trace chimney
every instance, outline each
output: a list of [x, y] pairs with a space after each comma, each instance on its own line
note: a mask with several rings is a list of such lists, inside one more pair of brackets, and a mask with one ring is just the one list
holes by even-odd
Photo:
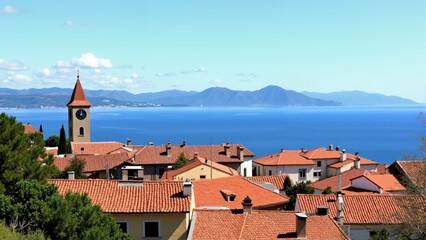
[[243, 207], [243, 213], [252, 214], [252, 205], [253, 207], [252, 200], [248, 197], [250, 196], [246, 196], [246, 199], [245, 197], [242, 203]]
[[302, 154], [303, 152], [304, 154], [304, 150], [305, 151], [303, 147], [301, 149]]
[[68, 171], [68, 179], [70, 180], [74, 180], [75, 178], [75, 172], [73, 171]]
[[193, 155], [194, 160], [196, 158], [198, 158], [198, 152], [194, 152], [194, 157]]
[[237, 157], [242, 161], [244, 161], [244, 147], [240, 146], [238, 146], [237, 149]]
[[172, 153], [171, 152], [172, 147], [171, 142], [167, 142], [169, 143], [166, 145], [166, 153], [167, 157], [171, 157]]
[[347, 160], [346, 154], [346, 150], [344, 148], [341, 153], [340, 151], [340, 162], [342, 162]]
[[327, 206], [316, 206], [316, 215], [323, 216], [325, 216], [329, 214], [329, 207]]
[[361, 168], [360, 163], [360, 159], [356, 154], [354, 165], [355, 168], [357, 169]]
[[183, 196], [191, 196], [192, 194], [192, 184], [191, 182], [187, 180], [187, 182], [186, 180], [183, 184]]
[[334, 145], [330, 144], [328, 149], [329, 151], [333, 150], [333, 146]]
[[338, 191], [337, 194], [337, 223], [341, 226], [343, 225], [344, 221], [344, 208], [343, 197], [341, 191]]
[[224, 151], [226, 156], [229, 157], [231, 156], [231, 152], [229, 143], [226, 143], [224, 146]]
[[296, 213], [296, 231], [297, 239], [306, 239], [306, 227], [307, 217], [306, 213]]
[[186, 141], [183, 141], [180, 147], [182, 148], [186, 146]]
[[286, 152], [285, 151], [285, 149], [283, 148], [279, 151], [282, 153]]
[[340, 150], [340, 147], [338, 146], [336, 146], [335, 150], [338, 151]]
[[127, 146], [131, 146], [132, 145], [132, 141], [129, 137], [127, 140]]

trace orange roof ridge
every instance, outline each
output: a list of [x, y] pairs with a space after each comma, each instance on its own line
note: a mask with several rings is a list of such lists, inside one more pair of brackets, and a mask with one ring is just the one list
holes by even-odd
[[90, 107], [91, 105], [91, 104], [86, 98], [81, 84], [79, 79], [77, 79], [72, 95], [70, 100], [67, 106], [73, 106]]

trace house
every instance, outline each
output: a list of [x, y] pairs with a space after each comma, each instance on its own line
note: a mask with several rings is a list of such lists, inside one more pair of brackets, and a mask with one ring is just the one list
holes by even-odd
[[251, 176], [252, 172], [252, 159], [254, 155], [252, 152], [240, 144], [205, 145], [198, 145], [190, 146], [184, 142], [180, 145], [173, 145], [170, 143], [160, 146], [149, 145], [141, 147], [134, 156], [134, 164], [141, 164], [144, 168], [144, 178], [146, 179], [155, 180], [160, 179], [165, 172], [176, 160], [182, 153], [187, 159], [192, 159], [194, 155], [207, 159], [213, 162], [219, 163], [235, 170], [241, 175], [246, 176]]
[[194, 191], [195, 207], [198, 208], [208, 208], [214, 206], [224, 207], [230, 209], [242, 209], [241, 201], [248, 195], [253, 201], [253, 209], [283, 209], [283, 205], [289, 201], [287, 197], [264, 188], [250, 181], [239, 176], [233, 176], [231, 177], [192, 181]]
[[252, 200], [248, 196], [242, 203], [246, 208], [242, 211], [238, 211], [226, 209], [196, 209], [193, 213], [193, 217], [188, 236], [188, 240], [219, 239], [282, 239], [316, 239], [320, 240], [327, 239], [349, 239], [347, 235], [343, 232], [334, 220], [330, 216], [310, 215], [303, 213], [274, 210], [252, 210], [250, 205]]
[[286, 174], [291, 178], [293, 182], [308, 181], [314, 182], [349, 170], [353, 168], [360, 168], [368, 170], [376, 171], [379, 164], [376, 162], [359, 156], [358, 153], [352, 154], [346, 153], [345, 149], [341, 150], [337, 146], [334, 150], [332, 144], [327, 148], [317, 148], [309, 150], [302, 149], [300, 150], [286, 150], [282, 149], [279, 153], [269, 155], [253, 160], [258, 175], [277, 175]]
[[422, 195], [426, 195], [425, 188], [426, 190], [426, 176], [425, 178], [426, 170], [426, 159], [422, 160], [407, 160], [403, 161], [399, 160], [395, 162], [389, 166], [389, 172], [399, 179], [401, 183], [412, 190], [416, 189], [420, 190], [423, 189]]
[[35, 128], [29, 123], [26, 124], [23, 124], [24, 128], [24, 133], [28, 134], [33, 133], [37, 133], [40, 131]]
[[[265, 188], [273, 191], [277, 193], [284, 194], [284, 183], [285, 179], [289, 176], [285, 175], [275, 175], [273, 176], [260, 176], [244, 177], [244, 178], [261, 186]], [[291, 185], [295, 185], [292, 183], [290, 178]]]
[[132, 145], [126, 145], [122, 143], [113, 141], [109, 142], [71, 142], [70, 145], [71, 150], [71, 154], [76, 155], [102, 155], [109, 154], [117, 152], [126, 152], [130, 153], [135, 150]]
[[69, 191], [75, 193], [87, 193], [93, 204], [99, 205], [104, 212], [111, 214], [123, 230], [131, 235], [133, 239], [186, 239], [190, 218], [190, 209], [191, 199], [190, 195], [184, 195], [183, 182], [167, 181], [117, 181], [97, 179], [75, 180], [58, 180], [49, 180], [49, 183], [56, 185], [60, 194], [65, 194]]
[[208, 179], [224, 177], [235, 176], [239, 175], [237, 171], [232, 168], [226, 166], [206, 159], [200, 157], [196, 154], [189, 164], [181, 168], [174, 170], [167, 170], [162, 176], [161, 180], [189, 180]]
[[373, 234], [385, 228], [394, 236], [400, 232], [400, 227], [407, 223], [415, 222], [421, 224], [426, 224], [426, 200], [419, 196], [371, 194], [367, 195], [342, 195], [342, 212], [338, 212], [337, 196], [333, 194], [324, 195], [320, 194], [299, 194], [297, 197], [295, 211], [303, 211], [307, 213], [315, 213], [320, 209], [322, 209], [333, 218], [342, 217], [343, 223], [342, 227], [347, 230], [351, 239], [367, 239]]
[[[341, 190], [344, 195], [357, 194], [385, 193], [397, 193], [406, 190], [397, 180], [393, 175], [387, 174], [380, 174], [374, 171], [367, 170], [356, 168], [341, 173]], [[338, 189], [338, 175], [327, 178], [311, 183], [310, 186], [314, 188], [316, 194], [320, 194], [329, 186], [332, 193], [337, 193]]]

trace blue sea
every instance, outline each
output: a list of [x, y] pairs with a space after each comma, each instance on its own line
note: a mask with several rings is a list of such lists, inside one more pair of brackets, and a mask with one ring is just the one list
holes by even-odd
[[[152, 141], [155, 145], [166, 144], [169, 140], [174, 144], [179, 144], [183, 141], [192, 145], [205, 145], [226, 143], [241, 143], [258, 157], [278, 152], [283, 148], [288, 150], [292, 149], [326, 147], [331, 144], [352, 153], [359, 152], [361, 156], [383, 163], [389, 164], [396, 160], [404, 159], [407, 154], [421, 156], [419, 136], [426, 135], [426, 129], [417, 119], [421, 112], [425, 112], [426, 106], [402, 107], [295, 107], [273, 108], [91, 108], [91, 127], [92, 141], [117, 141], [125, 143], [129, 137], [135, 145], [145, 145]], [[52, 135], [58, 135], [62, 124], [68, 129], [67, 114], [67, 109], [32, 109], [0, 110], [16, 117], [18, 121], [25, 123], [30, 122], [37, 130], [42, 123], [45, 138]]]

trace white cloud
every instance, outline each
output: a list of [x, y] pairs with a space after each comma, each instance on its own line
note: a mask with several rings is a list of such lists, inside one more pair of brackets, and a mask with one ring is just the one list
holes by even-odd
[[99, 58], [97, 57], [93, 54], [89, 52], [88, 53], [82, 54], [81, 57], [72, 59], [70, 62], [63, 61], [61, 60], [57, 61], [55, 67], [60, 68], [71, 68], [75, 67], [90, 68], [111, 68], [113, 67], [112, 63], [109, 59], [105, 58]]
[[140, 77], [137, 73], [133, 73], [131, 76], [132, 79], [138, 79]]
[[181, 71], [182, 74], [186, 74], [197, 73], [202, 73], [207, 72], [206, 68], [204, 67], [199, 67], [201, 68], [197, 68], [189, 71]]
[[2, 81], [2, 83], [12, 83], [17, 85], [30, 82], [32, 81], [32, 78], [30, 76], [23, 74], [18, 74], [14, 72], [10, 72], [12, 73], [8, 73]]
[[29, 68], [28, 66], [23, 63], [19, 61], [8, 61], [1, 59], [0, 60], [0, 69], [2, 70], [15, 71], [24, 70], [28, 70]]
[[69, 20], [67, 21], [66, 21], [65, 25], [70, 26], [68, 27], [73, 27], [83, 25], [81, 23], [70, 20]]
[[159, 77], [173, 77], [177, 75], [177, 74], [173, 72], [168, 72], [170, 73], [158, 73], [154, 76]]
[[52, 71], [48, 68], [43, 68], [39, 70], [37, 74], [38, 77], [47, 78], [45, 77], [50, 77], [52, 75]]
[[222, 82], [222, 81], [218, 79], [215, 79], [209, 82], [212, 84], [217, 84]]
[[3, 7], [1, 12], [5, 14], [10, 14], [17, 13], [18, 11], [18, 10], [15, 6], [7, 5]]

